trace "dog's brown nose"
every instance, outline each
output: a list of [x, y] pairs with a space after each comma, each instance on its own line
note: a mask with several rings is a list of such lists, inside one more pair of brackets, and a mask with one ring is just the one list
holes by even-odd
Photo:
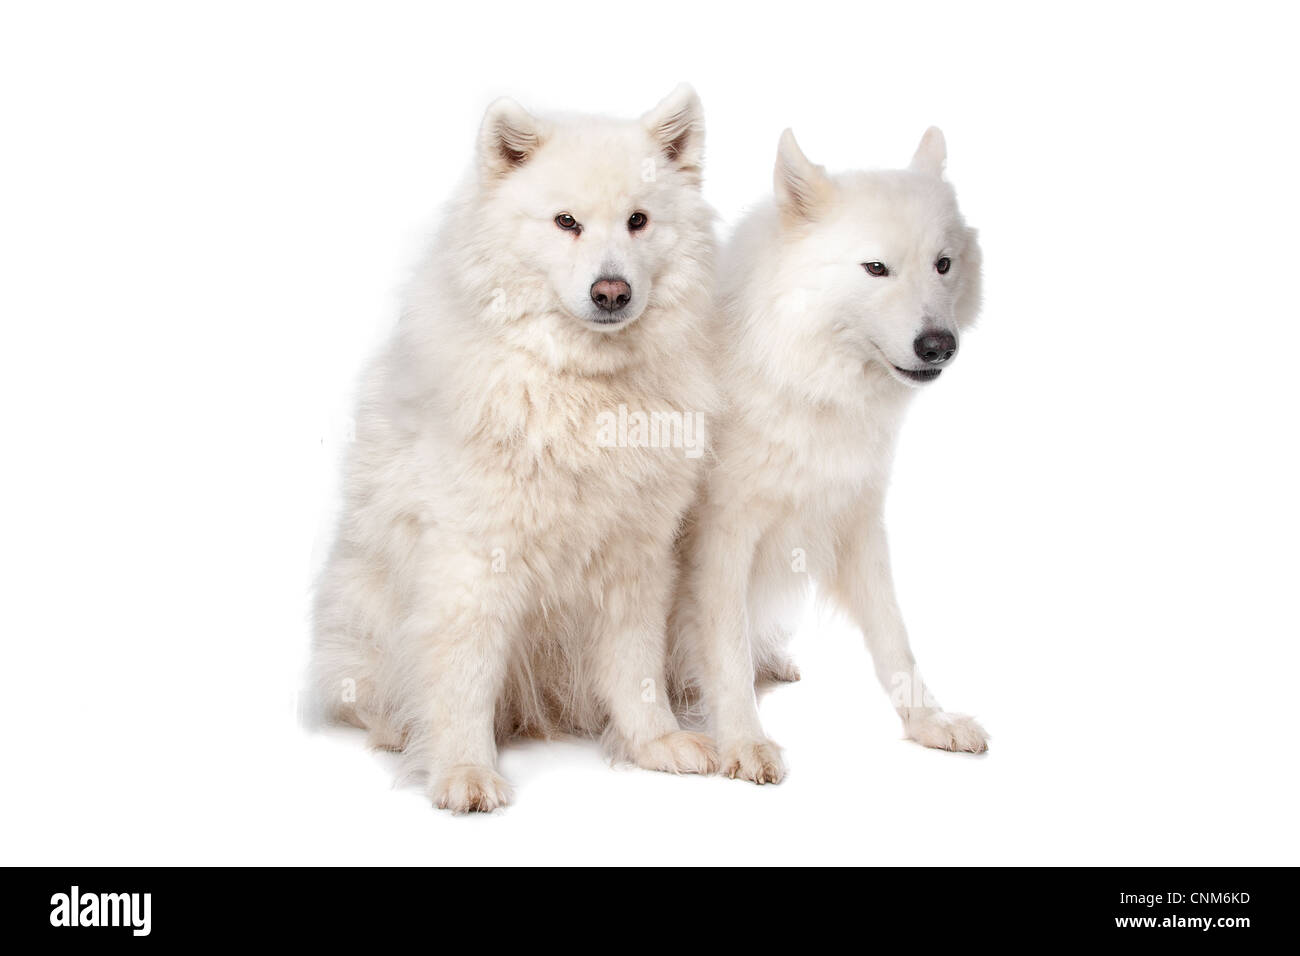
[[631, 294], [630, 285], [621, 278], [605, 278], [597, 280], [590, 288], [591, 298], [598, 308], [608, 312], [614, 312], [626, 306], [630, 300]]

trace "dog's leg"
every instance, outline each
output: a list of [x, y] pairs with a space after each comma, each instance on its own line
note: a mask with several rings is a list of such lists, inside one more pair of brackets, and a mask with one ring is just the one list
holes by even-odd
[[723, 774], [760, 783], [779, 783], [785, 772], [779, 747], [765, 736], [758, 713], [755, 690], [756, 666], [749, 630], [747, 593], [754, 552], [762, 527], [761, 519], [745, 508], [728, 508], [725, 513], [717, 513], [702, 507], [698, 526], [694, 531], [688, 583], [693, 614], [683, 622], [683, 637], [693, 656], [718, 741]]
[[457, 812], [492, 811], [510, 801], [510, 787], [496, 771], [495, 715], [505, 681], [511, 645], [519, 630], [518, 609], [525, 605], [514, 588], [524, 586], [509, 574], [496, 574], [464, 551], [448, 549], [412, 589], [423, 596], [426, 606], [414, 609], [404, 626], [409, 637], [400, 642], [409, 652], [390, 675], [392, 682], [410, 686], [406, 696], [415, 729], [405, 743], [408, 766], [426, 771], [430, 798], [437, 807]]
[[621, 741], [620, 749], [641, 767], [673, 773], [713, 773], [717, 768], [717, 755], [712, 741], [705, 735], [682, 730], [673, 714], [665, 678], [665, 624], [674, 574], [672, 539], [646, 542], [628, 538], [621, 543], [618, 554], [607, 560], [601, 576], [602, 605], [596, 622], [595, 677], [599, 693], [609, 712], [612, 732]]
[[874, 497], [861, 507], [848, 533], [832, 591], [864, 633], [878, 679], [895, 704], [908, 737], [928, 747], [957, 751], [980, 752], [987, 750], [988, 735], [972, 717], [944, 712], [929, 694], [920, 677], [896, 599], [880, 500]]
[[477, 811], [489, 812], [510, 802], [511, 788], [496, 771], [495, 713], [506, 670], [509, 636], [501, 623], [487, 616], [466, 616], [437, 636], [443, 652], [438, 654], [431, 690], [427, 768], [431, 785], [430, 796], [436, 806], [459, 813]]

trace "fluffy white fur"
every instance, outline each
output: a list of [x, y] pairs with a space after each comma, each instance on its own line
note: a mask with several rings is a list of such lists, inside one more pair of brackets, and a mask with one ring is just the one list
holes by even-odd
[[[512, 734], [604, 733], [611, 750], [645, 767], [675, 772], [711, 772], [717, 761], [709, 739], [679, 729], [665, 687], [665, 622], [675, 585], [674, 540], [696, 492], [702, 460], [673, 447], [606, 447], [596, 440], [601, 413], [677, 411], [708, 415], [716, 401], [706, 356], [714, 248], [713, 215], [700, 194], [703, 117], [694, 91], [682, 86], [637, 122], [570, 116], [538, 118], [508, 99], [492, 104], [482, 123], [474, 172], [450, 207], [432, 252], [418, 269], [396, 335], [366, 376], [346, 477], [345, 508], [316, 600], [313, 683], [324, 717], [368, 728], [373, 745], [403, 751], [406, 770], [426, 775], [432, 802], [453, 811], [491, 810], [509, 800], [509, 787], [495, 770], [497, 741]], [[627, 280], [632, 300], [612, 318], [592, 304], [592, 283], [611, 275]], [[557, 227], [559, 214], [573, 216], [581, 231]], [[647, 214], [647, 226], [629, 230], [630, 215]]]
[[[784, 649], [786, 612], [800, 607], [810, 578], [851, 616], [865, 634], [879, 680], [893, 698], [908, 736], [927, 746], [972, 752], [986, 749], [986, 734], [971, 718], [943, 712], [923, 688], [894, 595], [882, 511], [896, 434], [916, 386], [906, 372], [927, 367], [912, 345], [922, 331], [958, 333], [972, 323], [979, 308], [981, 259], [975, 232], [963, 223], [952, 188], [941, 176], [946, 154], [942, 133], [932, 128], [925, 135], [908, 169], [831, 175], [805, 158], [788, 129], [779, 140], [774, 198], [743, 221], [722, 255], [719, 267], [723, 324], [716, 350], [727, 409], [713, 432], [716, 457], [684, 549], [689, 568], [672, 618], [673, 655], [684, 681], [701, 694], [719, 745], [724, 772], [760, 783], [779, 781], [785, 772], [779, 749], [762, 731], [755, 699], [755, 678], [798, 679]], [[866, 263], [883, 263], [888, 275], [869, 275]], [[945, 256], [952, 263], [944, 275], [935, 264]]]

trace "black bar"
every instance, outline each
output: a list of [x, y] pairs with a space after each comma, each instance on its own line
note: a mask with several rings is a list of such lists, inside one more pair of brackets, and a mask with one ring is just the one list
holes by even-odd
[[[96, 944], [112, 937], [143, 946], [153, 940], [213, 943], [254, 941], [373, 945], [424, 931], [431, 943], [478, 927], [560, 944], [566, 931], [594, 946], [597, 928], [613, 923], [646, 940], [658, 936], [726, 940], [769, 926], [799, 935], [799, 923], [816, 939], [833, 930], [851, 932], [865, 950], [899, 932], [918, 942], [950, 935], [989, 942], [1120, 939], [1181, 945], [1198, 939], [1233, 946], [1293, 930], [1294, 869], [1138, 868], [881, 869], [796, 875], [752, 869], [722, 874], [654, 874], [644, 883], [634, 873], [608, 877], [458, 872], [440, 869], [196, 868], [10, 868], [6, 875], [13, 889], [3, 896], [7, 928]], [[87, 921], [117, 917], [118, 926], [71, 926], [67, 917], [73, 886]], [[148, 893], [148, 923], [141, 919]]]

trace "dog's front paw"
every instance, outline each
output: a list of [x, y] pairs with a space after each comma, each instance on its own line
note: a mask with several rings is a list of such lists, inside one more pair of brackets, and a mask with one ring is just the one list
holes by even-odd
[[761, 785], [767, 783], [779, 783], [785, 775], [785, 768], [780, 753], [780, 748], [770, 740], [756, 739], [728, 746], [723, 750], [722, 765], [722, 773], [733, 779], [739, 778], [749, 780]]
[[636, 754], [635, 761], [640, 767], [664, 772], [710, 774], [716, 771], [718, 764], [717, 752], [712, 740], [708, 736], [698, 733], [678, 730], [659, 737], [642, 746]]
[[934, 711], [925, 715], [905, 720], [907, 736], [926, 747], [938, 749], [976, 753], [985, 752], [988, 748], [989, 735], [971, 716], [941, 711]]
[[512, 797], [510, 785], [491, 768], [472, 765], [456, 765], [443, 774], [431, 791], [433, 803], [439, 808], [450, 810], [454, 813], [489, 812], [506, 805]]

